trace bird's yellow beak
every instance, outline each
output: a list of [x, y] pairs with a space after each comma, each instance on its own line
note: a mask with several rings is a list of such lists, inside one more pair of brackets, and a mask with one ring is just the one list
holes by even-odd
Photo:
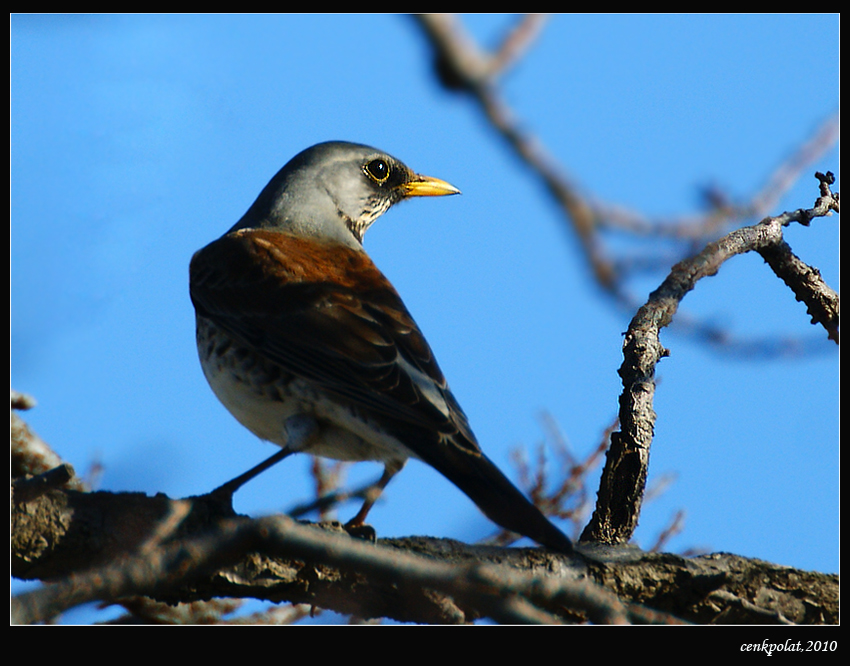
[[416, 174], [412, 180], [402, 185], [401, 187], [406, 197], [423, 196], [440, 196], [456, 194], [460, 194], [460, 190], [447, 182], [437, 178]]

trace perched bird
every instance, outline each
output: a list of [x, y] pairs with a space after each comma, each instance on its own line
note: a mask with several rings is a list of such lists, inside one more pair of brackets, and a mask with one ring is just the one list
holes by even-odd
[[[196, 312], [197, 347], [204, 373], [216, 396], [240, 422], [259, 437], [283, 448], [274, 456], [226, 485], [231, 492], [252, 477], [291, 453], [302, 452], [344, 461], [380, 460], [386, 468], [377, 488], [382, 490], [410, 457], [425, 461], [456, 485], [496, 524], [558, 551], [572, 552], [572, 543], [511, 482], [481, 450], [426, 341], [395, 289], [363, 250], [363, 235], [374, 221], [396, 203], [410, 197], [457, 194], [459, 190], [445, 181], [417, 174], [392, 156], [368, 146], [342, 142], [316, 144], [297, 155], [276, 174], [245, 214], [228, 232], [193, 255], [190, 267], [190, 293]], [[350, 525], [362, 525], [375, 497], [367, 500]]]

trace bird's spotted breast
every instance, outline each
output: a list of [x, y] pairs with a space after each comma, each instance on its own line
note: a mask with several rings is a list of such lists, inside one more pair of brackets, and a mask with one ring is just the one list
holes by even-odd
[[413, 454], [391, 434], [384, 432], [379, 423], [374, 423], [353, 404], [335, 399], [310, 382], [302, 379], [266, 359], [207, 319], [197, 316], [196, 321], [197, 345], [203, 371], [214, 393], [240, 423], [258, 437], [283, 447], [288, 444], [285, 428], [286, 420], [299, 415], [309, 415], [315, 418], [319, 429], [314, 439], [305, 450], [315, 455], [346, 461], [380, 460], [398, 469]]
[[285, 444], [282, 426], [287, 418], [301, 411], [303, 398], [293, 393], [291, 388], [294, 377], [279, 366], [266, 361], [241, 342], [235, 339], [204, 317], [198, 316], [196, 320], [196, 333], [199, 356], [204, 374], [214, 393], [242, 425], [261, 438], [281, 445]]

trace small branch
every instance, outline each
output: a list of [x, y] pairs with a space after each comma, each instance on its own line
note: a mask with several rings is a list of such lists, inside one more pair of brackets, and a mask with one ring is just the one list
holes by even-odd
[[[826, 330], [830, 339], [839, 345], [839, 295], [823, 281], [820, 273], [816, 268], [808, 266], [796, 256], [786, 242], [780, 241], [766, 246], [757, 250], [774, 272], [793, 292], [797, 300], [806, 304], [808, 313], [812, 318], [812, 323], [822, 325]], [[834, 182], [834, 175], [830, 172], [823, 174], [818, 171], [815, 175], [819, 182], [820, 195], [812, 209], [799, 209], [778, 218], [785, 227], [795, 221], [805, 226], [809, 225], [814, 218], [829, 215], [833, 212], [839, 213], [839, 195], [832, 193], [830, 187]]]
[[48, 491], [67, 485], [74, 477], [74, 469], [70, 464], [64, 463], [35, 477], [27, 477], [15, 479], [12, 483], [13, 497], [15, 502], [31, 502]]
[[491, 70], [494, 76], [501, 76], [524, 55], [538, 37], [548, 19], [548, 15], [542, 14], [527, 14], [521, 16], [518, 22], [502, 42], [492, 59]]
[[523, 128], [522, 124], [502, 98], [495, 83], [490, 60], [479, 48], [454, 16], [442, 14], [424, 14], [415, 16], [435, 49], [438, 75], [447, 87], [470, 93], [477, 102], [492, 126], [508, 143], [517, 156], [541, 179], [551, 194], [564, 210], [581, 240], [597, 280], [608, 290], [615, 288], [613, 266], [603, 252], [595, 229], [596, 223], [594, 214], [587, 200], [579, 194], [577, 188], [540, 142]]
[[794, 257], [783, 240], [782, 228], [795, 221], [807, 226], [815, 217], [827, 216], [838, 209], [838, 196], [829, 190], [833, 175], [817, 173], [821, 194], [813, 209], [800, 209], [764, 220], [756, 225], [739, 229], [708, 245], [699, 254], [676, 265], [658, 289], [653, 292], [631, 321], [624, 342], [624, 360], [619, 370], [624, 388], [619, 400], [621, 430], [612, 434], [594, 514], [582, 534], [581, 541], [621, 544], [628, 543], [636, 527], [645, 489], [650, 446], [653, 438], [656, 415], [653, 409], [655, 386], [654, 373], [656, 364], [670, 353], [660, 344], [659, 331], [671, 323], [681, 301], [703, 277], [714, 275], [725, 261], [736, 255], [752, 251], [759, 252], [794, 291], [796, 298], [806, 303], [814, 322], [822, 324], [831, 338], [838, 342], [838, 296], [821, 281], [819, 273]]
[[343, 503], [354, 500], [364, 501], [374, 489], [380, 478], [352, 490], [338, 489], [340, 469], [345, 465], [337, 462], [329, 473], [320, 458], [314, 458], [312, 470], [313, 477], [316, 481], [316, 499], [296, 505], [287, 511], [287, 515], [298, 520], [314, 513], [318, 514], [320, 521], [331, 520], [329, 515], [334, 508]]

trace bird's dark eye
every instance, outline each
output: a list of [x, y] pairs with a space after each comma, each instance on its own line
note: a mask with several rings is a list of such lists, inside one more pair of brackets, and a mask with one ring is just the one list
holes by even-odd
[[366, 164], [364, 168], [367, 174], [375, 181], [380, 184], [386, 181], [390, 174], [390, 166], [384, 159], [378, 158]]

